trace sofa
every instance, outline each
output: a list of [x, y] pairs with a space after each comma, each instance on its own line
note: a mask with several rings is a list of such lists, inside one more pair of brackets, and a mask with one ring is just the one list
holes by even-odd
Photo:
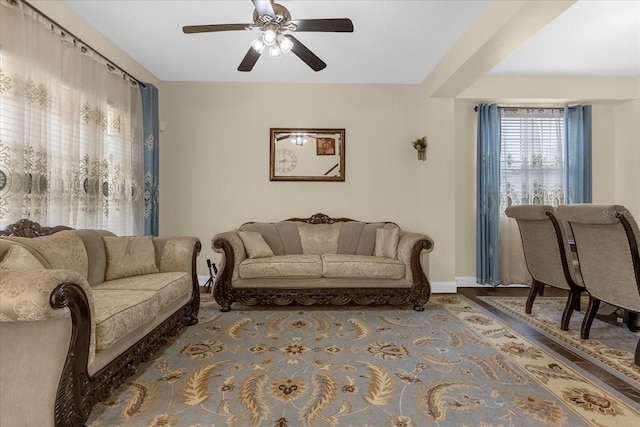
[[28, 220], [22, 220], [0, 232], [0, 391], [0, 425], [84, 426], [94, 404], [107, 398], [146, 361], [184, 327], [196, 323], [200, 299], [195, 260], [202, 248], [196, 237], [116, 236], [108, 231], [71, 229], [67, 227], [43, 227]]
[[423, 311], [431, 292], [428, 274], [423, 265], [428, 266], [427, 254], [433, 250], [434, 241], [424, 234], [402, 230], [393, 222], [376, 222], [370, 223], [344, 218], [335, 219], [319, 212], [308, 218], [294, 218], [277, 222], [248, 222], [236, 229], [215, 234], [211, 247], [221, 255], [220, 270], [213, 287], [213, 295], [222, 312], [229, 311], [234, 302], [248, 305], [263, 304], [285, 305], [295, 302], [305, 305], [318, 304], [398, 304], [410, 303], [416, 311]]

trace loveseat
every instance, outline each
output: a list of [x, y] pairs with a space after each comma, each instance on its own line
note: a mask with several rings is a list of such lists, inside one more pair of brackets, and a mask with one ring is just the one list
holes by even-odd
[[202, 246], [196, 237], [123, 237], [106, 231], [70, 229], [66, 227], [46, 228], [27, 220], [21, 220], [0, 233], [0, 424], [10, 426], [84, 426], [94, 404], [105, 399], [175, 334], [185, 326], [196, 323], [200, 297], [196, 271], [196, 258]]
[[308, 218], [295, 218], [283, 221], [263, 223], [253, 222], [243, 224], [239, 228], [217, 234], [212, 241], [214, 251], [221, 253], [220, 271], [214, 283], [213, 294], [222, 311], [229, 311], [233, 302], [249, 305], [260, 304], [274, 304], [283, 305], [295, 302], [306, 305], [317, 304], [393, 304], [411, 303], [416, 311], [422, 311], [430, 296], [430, 284], [421, 258], [433, 250], [434, 242], [428, 235], [402, 230], [393, 222], [379, 222], [369, 223], [343, 218], [334, 219], [320, 213]]

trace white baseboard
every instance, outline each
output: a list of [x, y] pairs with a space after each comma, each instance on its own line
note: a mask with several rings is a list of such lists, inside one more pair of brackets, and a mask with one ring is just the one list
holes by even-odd
[[456, 282], [451, 281], [453, 282], [431, 282], [431, 292], [434, 293], [457, 293], [457, 287]]
[[476, 278], [473, 276], [464, 276], [462, 277], [455, 277], [455, 282], [457, 287], [471, 287], [482, 286], [476, 283]]

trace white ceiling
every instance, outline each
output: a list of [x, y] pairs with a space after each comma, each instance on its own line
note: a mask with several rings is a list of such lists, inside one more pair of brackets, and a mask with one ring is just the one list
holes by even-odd
[[[66, 4], [114, 43], [162, 81], [357, 83], [410, 84], [421, 83], [473, 22], [489, 4], [489, 0], [432, 0], [386, 1], [350, 0], [346, 1], [282, 0], [277, 2], [287, 7], [294, 19], [333, 18], [350, 18], [354, 24], [354, 33], [300, 33], [295, 36], [328, 64], [326, 69], [316, 73], [292, 53], [278, 60], [263, 55], [250, 73], [237, 72], [237, 68], [259, 30], [192, 34], [183, 34], [183, 25], [251, 23], [254, 6], [250, 0], [165, 0], [159, 1], [137, 0], [120, 1], [106, 0], [64, 0]], [[523, 44], [488, 73], [502, 75], [640, 76], [640, 0], [580, 0]]]

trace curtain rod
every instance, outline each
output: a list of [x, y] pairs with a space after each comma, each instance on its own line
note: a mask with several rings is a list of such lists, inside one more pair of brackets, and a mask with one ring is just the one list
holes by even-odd
[[55, 26], [68, 35], [73, 38], [74, 42], [79, 42], [86, 48], [90, 50], [101, 58], [106, 62], [106, 66], [112, 71], [116, 69], [122, 72], [130, 81], [143, 87], [146, 87], [146, 85], [112, 61], [100, 53], [74, 34], [35, 7], [25, 0], [7, 0], [11, 5], [16, 6], [19, 1], [26, 5], [47, 20], [54, 26]]
[[[518, 108], [527, 109], [550, 110], [557, 109], [564, 109], [564, 107], [549, 107], [529, 106], [506, 106], [498, 105], [499, 108], [507, 108], [520, 109]], [[473, 109], [476, 113], [478, 110], [478, 105], [475, 105]], [[571, 108], [577, 108], [575, 107], [568, 107]]]

